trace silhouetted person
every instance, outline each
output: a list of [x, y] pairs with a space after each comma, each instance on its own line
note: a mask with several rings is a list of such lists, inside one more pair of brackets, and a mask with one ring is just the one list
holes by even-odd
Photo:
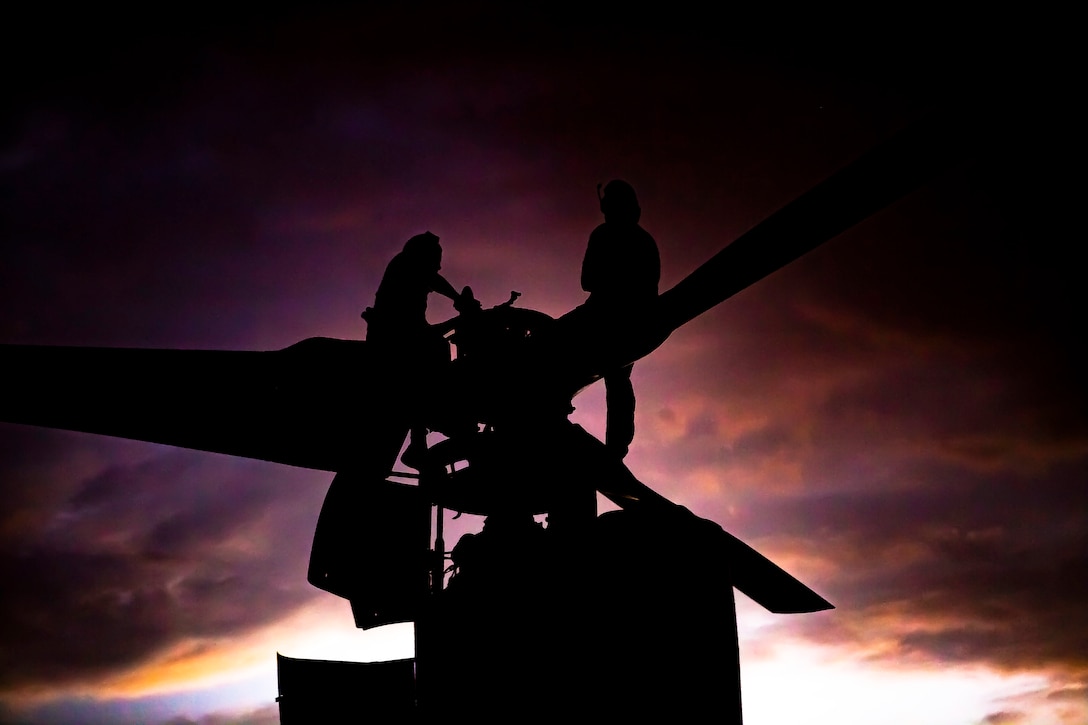
[[[461, 306], [462, 297], [440, 273], [442, 252], [438, 237], [429, 231], [409, 238], [402, 250], [389, 263], [376, 293], [374, 305], [366, 309], [362, 316], [367, 322], [367, 341], [382, 350], [403, 355], [407, 365], [423, 363], [425, 370], [427, 362], [448, 359], [448, 348], [441, 335], [431, 328], [426, 319], [427, 298], [430, 293], [436, 292], [454, 301], [456, 309]], [[409, 447], [402, 458], [405, 464], [417, 468], [426, 447], [426, 429], [413, 427]], [[469, 292], [467, 296], [472, 304], [478, 305]]]
[[[655, 239], [638, 224], [641, 212], [634, 189], [625, 181], [613, 180], [606, 185], [602, 196], [598, 185], [599, 204], [606, 221], [591, 232], [581, 271], [581, 287], [590, 294], [585, 306], [601, 319], [637, 317], [644, 314], [657, 296], [660, 276], [660, 258]], [[631, 382], [632, 364], [604, 375], [606, 391], [606, 446], [621, 457], [625, 456], [633, 439], [635, 399]]]
[[389, 262], [376, 294], [373, 307], [368, 308], [362, 315], [368, 324], [367, 340], [377, 344], [417, 344], [432, 337], [426, 317], [427, 299], [430, 292], [436, 292], [456, 302], [460, 295], [440, 273], [442, 252], [438, 237], [429, 231], [409, 238], [402, 251]]

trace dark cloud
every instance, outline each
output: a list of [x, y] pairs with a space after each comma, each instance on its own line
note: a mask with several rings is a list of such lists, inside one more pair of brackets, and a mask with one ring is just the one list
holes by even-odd
[[44, 526], [5, 542], [0, 568], [8, 586], [0, 614], [0, 639], [4, 644], [0, 671], [5, 689], [36, 682], [88, 682], [185, 641], [236, 635], [276, 620], [316, 595], [304, 582], [309, 540], [322, 494], [323, 476], [253, 464], [215, 465], [201, 454], [169, 453], [133, 466], [115, 466], [82, 481], [63, 507], [51, 513]]
[[730, 457], [743, 460], [776, 455], [796, 443], [795, 432], [784, 426], [767, 426], [738, 436], [730, 450]]
[[[128, 700], [109, 700], [101, 701], [83, 698], [62, 700], [23, 710], [16, 716], [8, 716], [0, 709], [0, 721], [8, 725], [66, 725], [77, 722], [81, 725], [279, 725], [279, 705], [270, 705], [250, 710], [231, 708], [203, 715], [186, 716], [172, 716], [164, 714], [167, 710], [157, 698], [143, 698]], [[192, 700], [187, 703], [176, 697], [171, 697], [182, 709], [191, 710]]]
[[1047, 694], [1047, 698], [1051, 700], [1064, 701], [1082, 702], [1088, 699], [1088, 685], [1082, 685], [1078, 686], [1067, 686], [1059, 688]]
[[794, 623], [809, 637], [838, 644], [893, 644], [885, 656], [895, 662], [992, 665], [1009, 671], [1060, 670], [1082, 677], [1088, 670], [1088, 629], [1080, 615], [1088, 590], [1081, 572], [1087, 565], [1088, 504], [1081, 483], [1086, 472], [1083, 459], [1075, 465], [1059, 466], [1045, 476], [982, 476], [959, 470], [944, 473], [949, 485], [803, 499], [767, 507], [768, 529], [804, 532], [816, 555], [836, 561], [840, 570], [821, 586], [838, 608], [833, 617]]
[[1014, 711], [1002, 711], [989, 714], [982, 720], [982, 725], [1013, 725], [1025, 721], [1025, 713]]
[[160, 725], [279, 725], [280, 721], [278, 704], [249, 712], [237, 714], [212, 714], [198, 719], [180, 718], [174, 718], [163, 723]]

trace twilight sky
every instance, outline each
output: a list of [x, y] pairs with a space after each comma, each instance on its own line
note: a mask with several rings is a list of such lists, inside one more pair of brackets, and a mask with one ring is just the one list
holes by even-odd
[[[273, 350], [316, 335], [358, 339], [384, 265], [409, 236], [428, 229], [443, 238], [445, 275], [456, 286], [470, 284], [487, 307], [520, 290], [520, 305], [559, 315], [584, 301], [578, 271], [588, 233], [599, 221], [595, 184], [619, 177], [633, 183], [661, 252], [663, 291], [750, 227], [864, 151], [948, 100], [972, 99], [981, 148], [925, 187], [684, 327], [634, 368], [638, 429], [627, 463], [642, 481], [757, 547], [838, 606], [819, 615], [773, 616], [738, 597], [746, 723], [1080, 724], [1088, 720], [1088, 472], [1083, 295], [1071, 226], [1074, 122], [1060, 18], [899, 17], [671, 16], [540, 12], [530, 18], [480, 4], [376, 11], [275, 9], [258, 18], [184, 11], [136, 16], [15, 14], [2, 55], [6, 111], [0, 118], [0, 343]], [[405, 631], [353, 631], [347, 603], [308, 586], [304, 575], [314, 525], [330, 474], [77, 433], [0, 424], [0, 723], [274, 723], [274, 655], [368, 658], [403, 646]], [[603, 436], [603, 392], [594, 388], [575, 399], [575, 421]], [[432, 322], [453, 314], [441, 298], [430, 305]]]

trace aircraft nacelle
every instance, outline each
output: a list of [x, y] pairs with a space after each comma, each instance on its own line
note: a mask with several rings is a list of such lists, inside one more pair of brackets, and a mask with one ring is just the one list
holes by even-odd
[[456, 351], [456, 357], [448, 366], [430, 362], [420, 371], [423, 409], [430, 428], [452, 436], [465, 429], [467, 420], [485, 427], [508, 426], [531, 429], [565, 419], [572, 410], [571, 398], [610, 371], [631, 363], [657, 348], [672, 330], [663, 332], [657, 305], [623, 315], [601, 312], [585, 305], [558, 319], [531, 309], [514, 307], [511, 301], [489, 309], [464, 313], [437, 328], [448, 330], [447, 337]]

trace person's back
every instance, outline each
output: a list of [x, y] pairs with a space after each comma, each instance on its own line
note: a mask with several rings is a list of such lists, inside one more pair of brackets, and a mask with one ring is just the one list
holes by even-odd
[[590, 236], [582, 266], [581, 287], [591, 294], [586, 304], [618, 307], [627, 304], [640, 305], [657, 297], [660, 274], [660, 259], [655, 239], [639, 225], [641, 213], [633, 188], [625, 182], [616, 180], [609, 183], [600, 199], [600, 206], [606, 221], [594, 229]]
[[607, 222], [597, 227], [591, 234], [582, 271], [582, 288], [591, 294], [586, 303], [594, 305], [619, 306], [626, 304], [641, 305], [657, 297], [660, 272], [660, 264], [657, 246], [652, 236], [636, 223]]
[[419, 262], [401, 252], [395, 256], [389, 263], [375, 296], [374, 313], [385, 324], [418, 328], [426, 324], [427, 297], [433, 286], [431, 282], [432, 274], [420, 267]]

